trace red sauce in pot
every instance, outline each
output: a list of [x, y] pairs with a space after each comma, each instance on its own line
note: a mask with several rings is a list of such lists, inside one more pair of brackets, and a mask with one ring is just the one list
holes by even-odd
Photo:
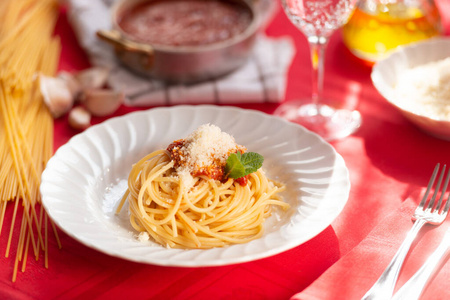
[[252, 13], [250, 8], [239, 2], [220, 0], [151, 0], [139, 4], [123, 14], [119, 20], [119, 25], [122, 30], [138, 41], [155, 45], [178, 46], [194, 46], [211, 44], [223, 41], [231, 38], [243, 32], [250, 24], [252, 20]]

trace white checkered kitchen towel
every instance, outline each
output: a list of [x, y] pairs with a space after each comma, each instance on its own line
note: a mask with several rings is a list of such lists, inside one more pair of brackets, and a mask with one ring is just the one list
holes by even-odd
[[[108, 82], [111, 87], [123, 91], [126, 96], [126, 106], [151, 106], [175, 104], [205, 103], [218, 104], [278, 102], [282, 101], [285, 93], [287, 73], [295, 52], [295, 48], [292, 41], [289, 37], [275, 38], [268, 37], [262, 34], [258, 37], [252, 54], [246, 64], [231, 74], [216, 80], [212, 80], [192, 85], [168, 85], [163, 82], [141, 77], [131, 72], [120, 64], [116, 59], [111, 47], [96, 37], [96, 32], [100, 29], [111, 29], [110, 7], [115, 0], [66, 0], [69, 6], [68, 17], [80, 44], [88, 55], [92, 66], [106, 66], [112, 69], [111, 75]], [[273, 0], [260, 0], [267, 3], [266, 23], [268, 23], [276, 10]]]

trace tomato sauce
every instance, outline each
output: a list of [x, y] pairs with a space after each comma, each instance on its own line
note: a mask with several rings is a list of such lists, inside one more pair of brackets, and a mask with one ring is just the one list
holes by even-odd
[[153, 0], [141, 3], [132, 8], [121, 16], [118, 23], [120, 28], [136, 40], [142, 42], [155, 45], [176, 46], [191, 46], [206, 45], [220, 42], [231, 38], [243, 32], [250, 24], [253, 17], [250, 8], [239, 2], [222, 0]]
[[239, 183], [242, 186], [246, 186], [248, 182], [248, 179], [249, 175], [246, 175], [246, 176], [235, 179], [235, 181]]
[[[225, 174], [225, 166], [214, 163], [213, 164], [206, 166], [201, 167], [191, 172], [191, 175], [195, 177], [204, 175], [209, 178], [223, 182], [227, 182], [228, 178]], [[186, 166], [186, 159], [185, 154], [182, 149], [186, 142], [183, 138], [175, 141], [169, 145], [166, 149], [170, 154], [171, 161], [174, 161], [174, 167], [177, 168], [181, 166]], [[242, 186], [246, 186], [248, 182], [248, 175], [240, 178], [234, 179], [236, 182]]]

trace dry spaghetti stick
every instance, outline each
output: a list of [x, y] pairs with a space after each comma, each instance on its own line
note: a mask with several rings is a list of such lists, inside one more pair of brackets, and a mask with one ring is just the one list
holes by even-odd
[[[25, 246], [25, 253], [28, 253], [29, 245], [31, 238], [31, 234], [32, 233], [28, 232], [26, 245]], [[22, 270], [20, 271], [24, 272], [26, 267], [27, 259], [27, 255], [24, 255], [22, 265]]]
[[17, 250], [16, 255], [17, 256], [19, 261], [23, 260], [22, 259], [23, 253], [23, 247], [25, 242], [26, 234], [26, 229], [25, 231], [26, 224], [26, 220], [25, 215], [26, 215], [25, 211], [23, 211], [22, 216], [21, 227], [19, 237]]
[[[42, 15], [46, 8], [49, 4], [44, 2], [45, 1], [41, 1], [36, 3], [33, 7], [29, 8], [28, 13], [23, 16], [11, 25], [4, 29], [1, 36], [0, 43], [0, 49], [7, 49], [14, 39], [22, 33], [22, 31], [27, 29], [35, 32], [34, 26], [30, 27], [33, 20], [35, 21], [40, 15]], [[7, 15], [12, 15], [8, 10]]]
[[[10, 141], [10, 145], [12, 149], [19, 150], [19, 157], [21, 156], [20, 149], [17, 144], [17, 141], [14, 139], [9, 122], [5, 122], [7, 131], [8, 140]], [[16, 156], [13, 155], [14, 167], [16, 171], [16, 174], [21, 174], [21, 176], [26, 181], [26, 178], [24, 178], [22, 172], [20, 172], [22, 168], [18, 167], [20, 160], [18, 161]], [[19, 182], [20, 192], [23, 199], [25, 199], [25, 193], [23, 183], [20, 179]], [[5, 99], [3, 92], [3, 96], [0, 100], [1, 107], [3, 112], [6, 113], [7, 110], [6, 105], [3, 100]], [[32, 235], [33, 247], [36, 253], [36, 244]], [[31, 231], [32, 231], [32, 221], [27, 218], [29, 220], [28, 224]], [[42, 247], [44, 244], [39, 231], [38, 236], [40, 241], [42, 242]], [[27, 205], [23, 205], [25, 209], [28, 213], [28, 209]], [[25, 183], [27, 188], [28, 194], [29, 192], [27, 182]], [[3, 86], [0, 82], [0, 87], [4, 87]], [[7, 116], [4, 117], [7, 119]], [[29, 196], [31, 195], [26, 195]]]
[[15, 201], [14, 209], [11, 224], [12, 224], [10, 230], [9, 236], [8, 238], [7, 245], [5, 253], [5, 257], [9, 257], [9, 254], [14, 228], [13, 224], [15, 224], [15, 220], [16, 218], [18, 205], [19, 201]]
[[[22, 219], [22, 223], [20, 233], [18, 249], [15, 262], [13, 274], [13, 281], [15, 281], [17, 274], [18, 263], [22, 254], [23, 244], [23, 236], [25, 232], [24, 228], [24, 224], [25, 218], [28, 222], [26, 224], [31, 225], [28, 213], [28, 204], [25, 200], [25, 196], [22, 183], [19, 179], [19, 184], [24, 204], [24, 216]], [[19, 201], [16, 201], [15, 208], [13, 216], [13, 220], [7, 246], [7, 252], [6, 257], [10, 256], [9, 255], [9, 251], [11, 243], [12, 233], [14, 227], [17, 210], [17, 205]], [[15, 145], [17, 148], [17, 141], [14, 141], [11, 130], [9, 122], [5, 122], [8, 138], [11, 146], [13, 150]], [[6, 106], [3, 100], [5, 100], [4, 93], [4, 89], [0, 101], [1, 107], [4, 114], [5, 121], [7, 118], [7, 114], [5, 117]], [[17, 157], [13, 156], [14, 162], [14, 166], [16, 170], [16, 174], [20, 172], [17, 165]], [[32, 239], [35, 252], [37, 252], [36, 250], [37, 246], [35, 245], [33, 235], [31, 234]], [[30, 227], [30, 232], [33, 233], [32, 226]], [[3, 88], [3, 85], [0, 86]]]
[[6, 201], [2, 201], [0, 198], [0, 211], [1, 209], [0, 216], [0, 233], [1, 235], [3, 224], [3, 220], [5, 215], [7, 203]]
[[21, 227], [18, 244], [15, 261], [13, 273], [13, 277], [12, 281], [15, 282], [17, 276], [18, 266], [19, 262], [21, 261], [21, 257], [23, 252], [23, 241], [24, 237], [23, 236], [25, 232], [23, 229], [25, 225], [25, 220], [26, 219], [22, 218]]
[[16, 255], [14, 266], [12, 280], [12, 282], [15, 282], [17, 277], [17, 273], [18, 267], [19, 262], [17, 257]]
[[[12, 237], [13, 229], [13, 224], [15, 224], [15, 219], [17, 211], [17, 205], [18, 201], [16, 201], [16, 205], [13, 216], [13, 220], [8, 241], [6, 255], [7, 256], [9, 255], [9, 251]], [[12, 135], [10, 126], [9, 126], [8, 122], [5, 122], [7, 131], [8, 138], [10, 142], [10, 145], [14, 150], [14, 146], [17, 146], [17, 144], [14, 140]], [[25, 202], [24, 208], [27, 213], [28, 214], [26, 214], [28, 222], [27, 222], [30, 227], [31, 232], [32, 230], [31, 220], [29, 218], [28, 211], [28, 207]], [[19, 180], [20, 193], [21, 193], [23, 199], [27, 199], [25, 197], [24, 189], [21, 180]], [[14, 165], [17, 174], [20, 174], [18, 168], [17, 157], [13, 155]], [[3, 96], [0, 100], [1, 108], [2, 106], [2, 111], [5, 112], [5, 104], [2, 100], [6, 99]], [[34, 237], [32, 236], [33, 247], [36, 253], [37, 246], [34, 240]]]
[[45, 250], [44, 248], [45, 254], [45, 262], [44, 264], [47, 269], [48, 269], [48, 225], [48, 217], [46, 213], [45, 216]]
[[[31, 170], [32, 175], [34, 178], [35, 182], [39, 182], [40, 180], [38, 175], [31, 155], [31, 151], [29, 146], [26, 142], [26, 138], [23, 133], [23, 131], [19, 122], [18, 121], [18, 117], [14, 110], [11, 110], [12, 116], [12, 120], [13, 118], [16, 122], [16, 126], [17, 130], [16, 131], [18, 136], [17, 138], [22, 141], [22, 144], [24, 149], [23, 153], [21, 153], [22, 160], [19, 160], [19, 162], [22, 162], [20, 166], [24, 166], [23, 159], [24, 156], [30, 163], [29, 166]], [[20, 151], [21, 147], [17, 147], [20, 153]], [[26, 182], [29, 180], [23, 180]], [[32, 199], [31, 196], [30, 199]]]
[[50, 223], [53, 229], [54, 234], [56, 239], [57, 245], [58, 243], [58, 248], [61, 249], [62, 247], [61, 240], [60, 242], [59, 236], [57, 232], [56, 226], [55, 226], [53, 221], [50, 218]]
[[[56, 46], [49, 45], [59, 43], [42, 39], [42, 35], [51, 34], [52, 28], [56, 19], [54, 13], [55, 1], [51, 0], [47, 1], [24, 0], [20, 1], [2, 1], [1, 7], [8, 11], [0, 15], [9, 17], [9, 21], [1, 24], [0, 46], [2, 57], [8, 58], [5, 64], [0, 63], [0, 81], [4, 82], [0, 92], [4, 94], [8, 93], [8, 99], [14, 100], [9, 107], [4, 102], [0, 105], [8, 107], [6, 111], [2, 108], [0, 114], [10, 114], [3, 121], [6, 130], [12, 130], [7, 140], [0, 141], [4, 145], [9, 145], [13, 151], [9, 153], [10, 170], [1, 171], [7, 179], [8, 193], [17, 204], [21, 196], [24, 207], [19, 245], [19, 255], [16, 261], [23, 259], [22, 269], [25, 269], [26, 258], [23, 254], [28, 252], [29, 242], [33, 237], [33, 218], [38, 227], [42, 227], [42, 218], [38, 221], [34, 206], [39, 200], [38, 190], [39, 180], [35, 174], [41, 172], [47, 160], [52, 154], [52, 144], [48, 142], [50, 135], [46, 134], [46, 140], [42, 139], [42, 134], [36, 134], [35, 130], [23, 127], [22, 123], [34, 124], [41, 123], [46, 131], [52, 132], [52, 123], [42, 112], [42, 105], [34, 103], [40, 97], [30, 94], [30, 89], [36, 89], [31, 82], [33, 74], [37, 69], [46, 69], [41, 65], [55, 66], [57, 59], [52, 60], [45, 55], [55, 51], [39, 50], [47, 47], [59, 50]], [[1, 37], [12, 31], [9, 42]], [[59, 245], [60, 243], [53, 222], [52, 224]], [[17, 261], [13, 279], [17, 277]], [[34, 10], [33, 18], [26, 19]], [[31, 154], [23, 159], [22, 153]], [[46, 239], [48, 239], [48, 226], [46, 226]], [[24, 101], [22, 97], [27, 97], [30, 101]], [[15, 224], [16, 209], [12, 226]], [[7, 150], [3, 147], [3, 157]], [[3, 202], [3, 211], [7, 204]], [[23, 21], [23, 26], [16, 26]], [[17, 122], [20, 120], [26, 120], [26, 122]], [[0, 102], [7, 101], [6, 97]], [[39, 113], [33, 116], [34, 111]], [[39, 228], [38, 235], [42, 232]], [[19, 131], [22, 125], [22, 132]], [[14, 32], [14, 28], [19, 28]], [[35, 33], [39, 31], [39, 36]], [[27, 149], [30, 145], [32, 149]], [[11, 118], [13, 114], [17, 115]], [[42, 237], [40, 241], [42, 246]]]
[[[29, 162], [29, 166], [32, 174], [36, 183], [40, 182], [40, 179], [37, 173], [35, 165], [32, 157], [30, 148], [26, 142], [26, 137], [25, 137], [21, 128], [21, 124], [17, 120], [19, 119], [15, 111], [11, 108], [12, 119], [16, 120], [16, 124], [18, 139], [22, 141], [22, 143], [24, 150], [22, 153], [19, 153], [19, 161], [21, 167], [24, 173], [29, 173], [25, 171], [25, 164], [23, 160], [23, 155]], [[36, 225], [38, 224], [36, 214], [34, 207], [33, 197], [31, 197], [31, 193], [30, 188], [28, 184], [28, 180], [23, 180], [26, 184], [27, 189], [28, 193], [27, 193], [30, 198], [32, 204], [31, 207], [34, 219], [35, 219]], [[20, 152], [22, 148], [17, 147]], [[40, 240], [42, 241], [42, 237]], [[44, 246], [43, 244], [42, 242], [42, 246]]]
[[[58, 248], [61, 249], [62, 247], [62, 245], [58, 235], [56, 227], [54, 223], [50, 218], [49, 221], [54, 233], [55, 239], [58, 245]], [[48, 216], [42, 205], [41, 208], [41, 222], [44, 214], [47, 218]]]

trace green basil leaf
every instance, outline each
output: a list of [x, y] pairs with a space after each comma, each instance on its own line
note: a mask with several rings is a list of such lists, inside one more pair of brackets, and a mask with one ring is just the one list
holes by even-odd
[[263, 156], [257, 153], [251, 152], [247, 152], [243, 154], [238, 152], [230, 154], [226, 162], [225, 171], [225, 176], [231, 178], [235, 179], [240, 178], [257, 171], [261, 167], [264, 160]]
[[244, 176], [252, 173], [257, 171], [262, 165], [264, 160], [263, 156], [257, 153], [253, 152], [247, 152], [242, 155], [241, 159], [241, 163], [242, 163], [245, 169], [245, 173], [246, 173]]
[[226, 177], [229, 177], [235, 179], [245, 176], [245, 169], [242, 163], [241, 162], [241, 156], [240, 152], [236, 152], [238, 153], [234, 153], [230, 154], [226, 162], [225, 171]]

